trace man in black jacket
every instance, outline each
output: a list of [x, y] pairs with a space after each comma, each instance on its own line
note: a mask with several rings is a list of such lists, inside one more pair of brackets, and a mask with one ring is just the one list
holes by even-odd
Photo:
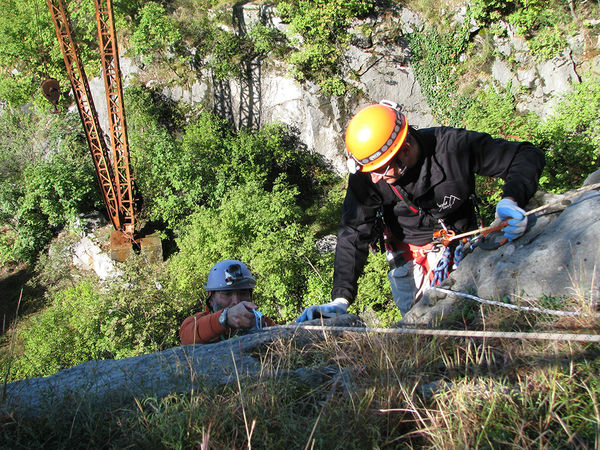
[[496, 207], [496, 218], [509, 221], [503, 232], [510, 242], [525, 233], [527, 221], [523, 208], [537, 189], [538, 180], [545, 162], [543, 153], [529, 142], [514, 142], [493, 138], [488, 134], [447, 127], [438, 127], [416, 130], [410, 126], [397, 104], [385, 100], [378, 104], [369, 105], [358, 112], [349, 123], [345, 137], [350, 175], [338, 235], [335, 259], [334, 282], [331, 303], [309, 306], [297, 320], [301, 321], [345, 313], [356, 295], [358, 279], [366, 262], [369, 245], [379, 237], [381, 218], [385, 225], [386, 253], [390, 266], [389, 277], [395, 302], [404, 316], [421, 292], [429, 287], [432, 273], [442, 253], [432, 243], [434, 231], [445, 229], [459, 233], [477, 228], [473, 198], [476, 174], [505, 179], [501, 200]]

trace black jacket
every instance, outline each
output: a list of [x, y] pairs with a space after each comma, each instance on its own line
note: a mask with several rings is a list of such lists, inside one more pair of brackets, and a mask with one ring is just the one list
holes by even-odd
[[[352, 302], [357, 293], [357, 280], [366, 262], [369, 244], [376, 236], [375, 224], [378, 211], [382, 211], [385, 223], [396, 238], [410, 244], [424, 245], [432, 241], [432, 232], [442, 228], [438, 219], [443, 219], [444, 224], [458, 233], [476, 228], [474, 207], [470, 199], [475, 187], [475, 174], [505, 179], [502, 197], [513, 197], [522, 208], [537, 190], [537, 183], [545, 162], [543, 153], [529, 142], [514, 142], [493, 138], [488, 134], [446, 127], [436, 127], [418, 130], [411, 129], [410, 133], [419, 143], [421, 150], [420, 163], [404, 175], [393, 188], [383, 180], [373, 184], [368, 173], [358, 173], [350, 175], [339, 228], [335, 259], [332, 298], [342, 297]], [[405, 202], [401, 197], [407, 197]]]

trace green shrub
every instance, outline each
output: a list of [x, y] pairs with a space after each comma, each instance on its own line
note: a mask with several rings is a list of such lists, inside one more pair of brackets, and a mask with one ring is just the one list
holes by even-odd
[[587, 175], [598, 168], [598, 159], [600, 155], [600, 123], [597, 112], [600, 107], [600, 82], [597, 77], [593, 77], [588, 80], [577, 85], [560, 101], [552, 115], [546, 118], [539, 128], [534, 142], [546, 151], [546, 166], [541, 182], [541, 188], [553, 192], [559, 192], [580, 186]]
[[143, 61], [149, 63], [153, 62], [158, 56], [163, 54], [181, 40], [181, 34], [172, 18], [166, 13], [165, 9], [161, 4], [154, 2], [147, 2], [142, 7], [138, 14], [138, 23], [130, 37], [129, 42], [131, 52], [135, 55], [141, 56]]
[[50, 291], [46, 306], [43, 310], [28, 317], [19, 325], [16, 335], [13, 355], [5, 355], [3, 363], [5, 371], [11, 365], [9, 378], [13, 380], [38, 376], [49, 376], [61, 370], [93, 359], [122, 358], [163, 350], [179, 344], [178, 332], [180, 324], [195, 304], [187, 298], [178, 297], [162, 287], [167, 284], [162, 273], [162, 267], [149, 264], [141, 257], [133, 257], [125, 263], [119, 265], [120, 275], [105, 286], [90, 279], [80, 280], [76, 285]]
[[132, 257], [123, 265], [119, 265], [122, 274], [110, 284], [110, 288], [103, 293], [103, 301], [107, 308], [101, 318], [100, 328], [102, 337], [96, 345], [99, 351], [113, 358], [122, 358], [155, 352], [179, 345], [179, 326], [193, 305], [193, 300], [184, 296], [176, 296], [166, 288], [170, 281], [163, 266], [150, 263], [141, 255]]
[[464, 114], [463, 124], [465, 128], [488, 133], [494, 137], [517, 140], [531, 140], [538, 125], [538, 117], [532, 114], [523, 115], [518, 112], [516, 106], [516, 98], [511, 92], [511, 85], [509, 84], [506, 89], [497, 88], [493, 86], [479, 92]]
[[283, 55], [287, 49], [287, 45], [285, 42], [285, 36], [279, 31], [273, 28], [264, 25], [258, 22], [249, 32], [249, 36], [253, 44], [255, 52], [263, 57], [273, 52], [277, 53], [279, 55]]
[[242, 62], [251, 60], [254, 56], [254, 49], [252, 44], [246, 36], [239, 36], [216, 27], [212, 34], [212, 44], [210, 51], [209, 66], [215, 79], [220, 81], [232, 78], [241, 78], [244, 74]]
[[100, 352], [96, 343], [102, 339], [100, 330], [101, 318], [106, 310], [96, 286], [87, 282], [81, 282], [78, 286], [58, 292], [53, 300], [43, 311], [32, 316], [22, 323], [17, 334], [17, 352], [13, 357], [10, 379], [13, 380], [38, 376], [52, 375], [62, 369], [76, 365], [84, 361], [110, 356], [105, 353]]
[[470, 99], [458, 93], [459, 59], [460, 55], [467, 49], [469, 41], [469, 31], [465, 25], [459, 28], [439, 31], [432, 27], [412, 33], [408, 36], [415, 76], [419, 82], [422, 91], [436, 118], [439, 122], [447, 125], [456, 126], [461, 123], [463, 112], [469, 107]]
[[301, 145], [296, 135], [280, 124], [269, 124], [259, 130], [243, 130], [235, 134], [225, 121], [208, 112], [192, 114], [180, 139], [175, 139], [165, 125], [156, 117], [152, 118], [150, 113], [156, 110], [159, 118], [163, 115], [158, 107], [149, 107], [153, 102], [151, 94], [141, 89], [129, 93], [133, 98], [129, 108], [134, 110], [131, 133], [133, 164], [140, 191], [144, 199], [144, 210], [149, 219], [162, 222], [172, 229], [177, 228], [178, 221], [197, 210], [201, 205], [218, 206], [225, 194], [239, 185], [251, 181], [257, 182], [266, 189], [270, 189], [280, 174], [286, 174], [288, 181], [299, 188], [305, 207], [313, 202], [336, 177], [320, 156], [306, 151]]
[[468, 3], [472, 17], [479, 23], [483, 25], [488, 25], [502, 19], [515, 8], [515, 2], [503, 0], [476, 0]]
[[557, 55], [567, 46], [566, 37], [567, 29], [566, 25], [571, 19], [566, 11], [568, 2], [560, 0], [554, 0], [550, 2], [546, 0], [520, 0], [518, 6], [507, 18], [509, 23], [514, 26], [519, 34], [527, 39], [531, 54], [535, 56], [538, 61], [544, 61]]
[[211, 266], [222, 259], [238, 259], [246, 263], [257, 278], [256, 299], [262, 312], [277, 320], [288, 321], [298, 314], [309, 278], [317, 277], [310, 264], [319, 266], [313, 234], [300, 225], [301, 211], [296, 205], [297, 189], [281, 180], [276, 182], [271, 191], [266, 191], [255, 181], [228, 191], [219, 208], [215, 209], [202, 208], [189, 218], [189, 224], [181, 231], [181, 236], [177, 241], [180, 251], [171, 258], [169, 268], [173, 291], [198, 298], [203, 295], [203, 284]]
[[299, 36], [303, 42], [298, 45], [299, 49], [290, 55], [290, 62], [294, 65], [296, 78], [314, 81], [321, 85], [326, 93], [332, 95], [340, 95], [346, 91], [336, 80], [340, 72], [339, 65], [346, 45], [350, 37], [347, 28], [352, 18], [365, 16], [375, 9], [375, 3], [370, 0], [354, 0], [350, 1], [332, 0], [288, 0], [278, 2], [277, 7], [283, 20], [290, 23], [290, 32], [292, 36]]
[[559, 55], [567, 45], [567, 42], [565, 37], [557, 25], [545, 27], [530, 40], [529, 43], [530, 52], [534, 55], [538, 61], [545, 61]]
[[0, 245], [0, 260], [32, 261], [40, 250], [47, 244], [56, 230], [75, 222], [78, 213], [90, 211], [97, 205], [100, 197], [98, 184], [95, 178], [92, 159], [81, 135], [73, 131], [73, 115], [65, 119], [36, 113], [19, 113], [7, 110], [0, 119], [0, 127], [5, 133], [0, 146], [0, 159], [6, 169], [0, 170], [0, 217], [7, 226]]

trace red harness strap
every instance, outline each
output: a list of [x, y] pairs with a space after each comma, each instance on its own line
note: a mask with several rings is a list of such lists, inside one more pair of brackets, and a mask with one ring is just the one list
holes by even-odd
[[431, 243], [421, 246], [419, 246], [403, 242], [398, 245], [397, 251], [403, 252], [402, 253], [403, 258], [407, 261], [412, 261], [422, 267], [424, 273], [428, 274], [430, 281], [432, 281], [434, 276], [433, 272], [430, 268], [427, 257], [427, 253], [433, 249], [433, 244]]

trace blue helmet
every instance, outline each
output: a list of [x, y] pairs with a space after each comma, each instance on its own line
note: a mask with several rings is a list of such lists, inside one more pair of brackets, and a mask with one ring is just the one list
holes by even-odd
[[219, 291], [226, 290], [249, 289], [255, 289], [256, 281], [245, 264], [237, 260], [224, 260], [217, 263], [210, 269], [207, 281], [204, 286], [205, 291]]

